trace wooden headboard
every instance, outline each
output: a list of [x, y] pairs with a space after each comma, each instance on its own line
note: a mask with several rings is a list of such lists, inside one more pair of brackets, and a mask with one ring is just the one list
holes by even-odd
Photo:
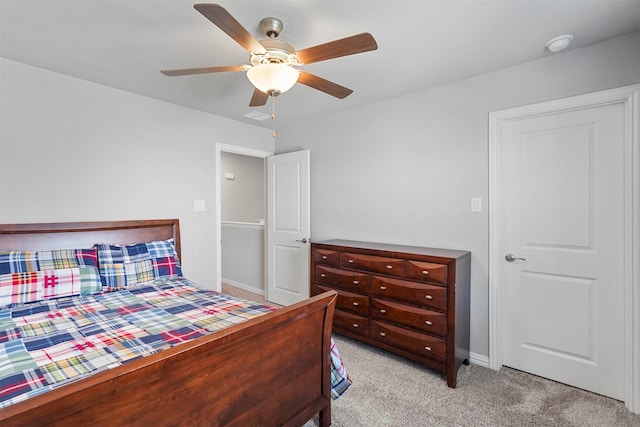
[[156, 220], [112, 221], [92, 222], [44, 223], [22, 224], [0, 224], [0, 250], [31, 250], [29, 251], [60, 249], [91, 248], [95, 243], [123, 244], [129, 244], [168, 239], [173, 237], [176, 250], [179, 257], [181, 256], [179, 219]]

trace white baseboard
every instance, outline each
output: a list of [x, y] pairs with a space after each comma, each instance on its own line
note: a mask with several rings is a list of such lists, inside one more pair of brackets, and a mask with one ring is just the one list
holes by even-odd
[[489, 362], [489, 358], [486, 356], [471, 352], [470, 351], [469, 358], [469, 362], [474, 364], [477, 365], [488, 368], [490, 367]]
[[229, 279], [223, 277], [221, 282], [244, 290], [261, 295], [261, 296], [265, 296], [265, 290], [263, 289], [257, 288], [253, 286], [239, 282]]

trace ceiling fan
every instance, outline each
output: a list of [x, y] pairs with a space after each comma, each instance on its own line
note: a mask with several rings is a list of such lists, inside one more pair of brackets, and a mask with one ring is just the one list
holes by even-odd
[[213, 67], [167, 70], [160, 71], [166, 76], [178, 76], [209, 73], [244, 71], [255, 88], [249, 106], [264, 106], [270, 96], [275, 97], [289, 89], [298, 82], [338, 98], [342, 99], [352, 94], [352, 90], [302, 70], [294, 68], [303, 65], [377, 49], [377, 43], [371, 34], [363, 33], [296, 51], [289, 43], [276, 39], [284, 27], [282, 21], [272, 17], [262, 19], [261, 28], [269, 39], [257, 41], [226, 9], [217, 4], [195, 4], [194, 8], [239, 44], [248, 52], [250, 64]]

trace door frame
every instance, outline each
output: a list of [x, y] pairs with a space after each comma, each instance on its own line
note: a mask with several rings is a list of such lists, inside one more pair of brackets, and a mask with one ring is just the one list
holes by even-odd
[[640, 147], [640, 85], [632, 85], [624, 87], [498, 111], [489, 113], [489, 352], [489, 365], [491, 369], [498, 370], [503, 366], [502, 347], [503, 343], [502, 335], [503, 331], [502, 322], [503, 315], [502, 288], [507, 285], [501, 282], [504, 265], [501, 258], [504, 251], [502, 244], [502, 190], [503, 172], [501, 168], [502, 155], [501, 150], [504, 142], [500, 137], [501, 123], [565, 111], [577, 110], [589, 107], [621, 103], [624, 107], [625, 120], [624, 141], [625, 168], [624, 175], [624, 266], [624, 291], [625, 295], [624, 310], [624, 361], [625, 380], [624, 389], [624, 401], [627, 408], [634, 413], [640, 413]]
[[[215, 193], [216, 205], [216, 234], [217, 238], [216, 247], [216, 280], [214, 284], [214, 290], [221, 291], [222, 277], [222, 224], [221, 211], [222, 207], [221, 196], [221, 152], [225, 152], [237, 154], [266, 159], [266, 157], [273, 155], [275, 153], [271, 151], [256, 150], [252, 148], [221, 143], [216, 143], [215, 159], [216, 183]], [[266, 287], [266, 270], [263, 273], [263, 281]], [[266, 190], [266, 166], [265, 171], [264, 184]], [[265, 214], [266, 212], [266, 197], [265, 199]]]

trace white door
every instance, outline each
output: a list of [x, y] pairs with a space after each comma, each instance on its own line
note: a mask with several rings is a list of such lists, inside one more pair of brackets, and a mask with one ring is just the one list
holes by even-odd
[[310, 217], [310, 150], [295, 152], [271, 156], [267, 160], [267, 259], [267, 300], [282, 305], [289, 305], [309, 297]]
[[622, 102], [531, 116], [503, 123], [500, 130], [502, 220], [501, 260], [503, 351], [503, 365], [518, 369], [618, 399], [624, 399], [625, 333], [624, 239], [625, 211], [625, 110]]

